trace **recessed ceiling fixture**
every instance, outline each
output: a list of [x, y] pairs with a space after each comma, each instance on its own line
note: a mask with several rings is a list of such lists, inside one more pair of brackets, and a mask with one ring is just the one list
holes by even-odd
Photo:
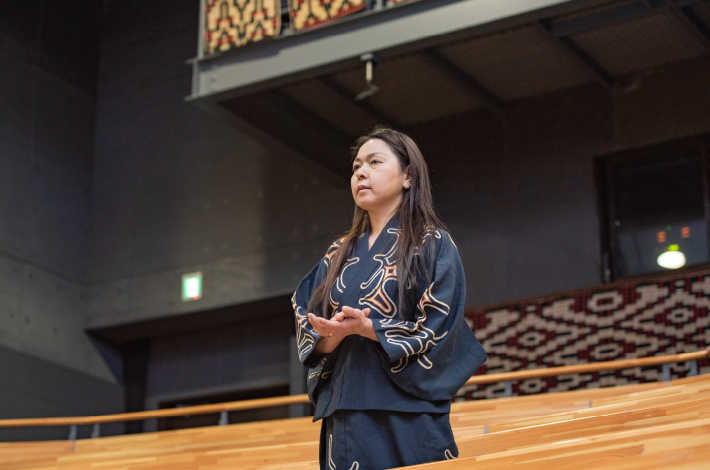
[[678, 245], [670, 245], [667, 251], [661, 254], [657, 259], [658, 265], [664, 268], [669, 269], [678, 269], [686, 264], [686, 258], [684, 254], [680, 251]]

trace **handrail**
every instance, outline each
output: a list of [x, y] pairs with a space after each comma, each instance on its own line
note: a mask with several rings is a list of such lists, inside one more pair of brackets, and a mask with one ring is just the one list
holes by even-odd
[[310, 403], [307, 394], [244, 400], [215, 404], [188, 406], [184, 407], [108, 415], [77, 417], [35, 418], [7, 419], [0, 420], [0, 428], [5, 427], [61, 426], [95, 424], [114, 422], [131, 421], [153, 418], [158, 418], [219, 413], [223, 411], [231, 411]]
[[[217, 413], [231, 411], [309, 403], [307, 394], [244, 400], [216, 404], [189, 406], [176, 408], [96, 416], [42, 418], [0, 419], [0, 428], [15, 427], [70, 426], [132, 421], [145, 419]], [[651, 366], [677, 362], [684, 362], [702, 359], [710, 356], [710, 346], [705, 351], [632, 359], [627, 359], [558, 367], [545, 368], [474, 376], [467, 381], [465, 385], [472, 385], [521, 380], [567, 374], [598, 372], [604, 370]]]
[[626, 359], [574, 365], [535, 369], [503, 373], [481, 375], [475, 376], [468, 380], [465, 385], [474, 385], [545, 377], [568, 374], [577, 374], [595, 372], [605, 370], [652, 366], [676, 362], [683, 362], [697, 360], [710, 356], [710, 346], [705, 350], [691, 353], [687, 353], [631, 359]]

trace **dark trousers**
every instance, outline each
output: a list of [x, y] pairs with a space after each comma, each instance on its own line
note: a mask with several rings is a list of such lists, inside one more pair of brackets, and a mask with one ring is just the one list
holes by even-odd
[[458, 457], [458, 451], [451, 428], [448, 414], [412, 413], [375, 410], [358, 411], [352, 410], [340, 410], [323, 419], [320, 440], [320, 470], [379, 470], [449, 459]]

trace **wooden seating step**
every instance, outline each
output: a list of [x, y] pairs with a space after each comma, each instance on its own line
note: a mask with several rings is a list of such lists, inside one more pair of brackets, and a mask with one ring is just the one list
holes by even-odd
[[[546, 455], [541, 452], [532, 452], [513, 456], [492, 454], [484, 460], [483, 456], [458, 459], [408, 467], [413, 470], [420, 468], [430, 470], [461, 470], [465, 469], [484, 470], [537, 470], [560, 469], [593, 470], [604, 468], [611, 470], [705, 470], [710, 460], [710, 452], [707, 448], [707, 443], [689, 443], [682, 437], [665, 438], [663, 443], [653, 439], [643, 440], [639, 443], [627, 443], [592, 446], [584, 449], [564, 451], [555, 450]], [[664, 450], [660, 451], [664, 442], [666, 445]]]
[[[489, 427], [489, 432], [495, 430], [511, 429], [518, 426], [512, 423], [540, 420], [548, 423], [556, 420], [550, 417], [571, 415], [591, 408], [595, 409], [608, 403], [618, 405], [618, 412], [629, 407], [640, 400], [650, 397], [665, 398], [669, 403], [688, 393], [698, 393], [702, 391], [710, 391], [710, 382], [670, 387], [663, 383], [661, 388], [655, 387], [644, 387], [640, 392], [638, 387], [634, 387], [632, 394], [624, 387], [616, 387], [612, 394], [603, 388], [598, 394], [593, 393], [580, 397], [574, 391], [577, 400], [551, 400], [555, 394], [506, 399], [512, 401], [525, 399], [525, 406], [508, 407], [503, 401], [499, 407], [496, 403], [490, 403], [478, 410], [471, 407], [458, 407], [455, 412], [452, 407], [451, 419], [452, 427], [468, 427], [480, 425]], [[507, 426], [503, 428], [497, 427], [502, 425]]]
[[[691, 420], [701, 420], [710, 415], [704, 404], [710, 397], [710, 376], [700, 376], [667, 383], [653, 383], [460, 403], [453, 403], [451, 421], [459, 447], [469, 455], [484, 443], [490, 456], [524, 448], [536, 448], [570, 438], [580, 439], [624, 432], [629, 428], [652, 425], [656, 427]], [[252, 469], [269, 467], [306, 469], [317, 467], [318, 445], [320, 422], [314, 424], [310, 418], [279, 420], [80, 440], [76, 442], [76, 452], [71, 454], [71, 443], [64, 441], [37, 443], [0, 443], [0, 469], [11, 470], [37, 468], [70, 470], [105, 468], [146, 469], [163, 468], [170, 470], [199, 466], [202, 470], [234, 468]], [[545, 439], [536, 441], [526, 428], [545, 429]], [[501, 436], [504, 432], [519, 433], [512, 448]], [[483, 435], [486, 425], [490, 434]]]
[[704, 390], [688, 390], [683, 393], [669, 396], [652, 396], [648, 398], [638, 397], [638, 399], [584, 409], [568, 412], [552, 414], [543, 416], [519, 419], [515, 419], [499, 422], [493, 421], [488, 426], [488, 432], [497, 432], [575, 419], [594, 416], [598, 416], [653, 407], [669, 405], [688, 402], [702, 399], [710, 401], [710, 389]]
[[275, 446], [266, 446], [243, 449], [228, 449], [192, 452], [188, 451], [165, 454], [128, 455], [121, 452], [116, 452], [109, 456], [103, 455], [101, 460], [87, 459], [87, 455], [79, 455], [73, 454], [62, 456], [54, 462], [42, 465], [21, 467], [26, 470], [34, 469], [77, 470], [95, 470], [99, 468], [119, 468], [127, 470], [139, 470], [156, 469], [175, 470], [184, 468], [201, 469], [211, 466], [226, 469], [233, 469], [238, 468], [243, 470], [274, 465], [289, 465], [318, 461], [318, 442], [310, 442]]
[[621, 395], [601, 398], [592, 400], [592, 406], [601, 406], [632, 401], [640, 398], [661, 397], [670, 397], [694, 390], [706, 390], [710, 389], [710, 384], [702, 383], [695, 383], [693, 384], [688, 384], [678, 385], [661, 389], [652, 390], [641, 392], [637, 392]]
[[14, 464], [26, 464], [30, 462], [40, 462], [55, 459], [60, 456], [72, 452], [72, 443], [68, 441], [41, 441], [39, 442], [30, 442], [0, 443], [0, 468], [4, 469], [8, 466]]
[[[583, 470], [611, 466], [616, 470], [629, 470], [639, 468], [682, 468], [669, 466], [669, 459], [684, 465], [695, 465], [708, 462], [708, 439], [710, 435], [710, 419], [705, 419], [679, 425], [668, 425], [645, 429], [607, 434], [590, 438], [556, 443], [441, 462], [425, 465], [433, 470], [438, 466], [443, 470], [453, 470], [461, 468], [486, 469], [514, 468], [524, 470], [556, 468], [573, 468]], [[182, 454], [164, 457], [121, 459], [101, 462], [100, 466], [88, 463], [75, 465], [64, 462], [55, 468], [65, 470], [86, 470], [100, 468], [122, 468], [128, 470], [179, 470], [183, 469], [218, 470], [234, 469], [253, 470], [259, 469], [304, 470], [317, 468], [316, 460], [299, 460], [305, 455], [292, 448], [298, 446], [277, 446], [271, 449], [270, 456], [250, 456], [248, 451], [227, 451], [196, 454]], [[287, 463], [278, 460], [291, 459]], [[282, 452], [289, 447], [290, 452]]]
[[568, 403], [584, 403], [592, 400], [625, 395], [659, 389], [666, 389], [670, 386], [668, 382], [650, 382], [652, 383], [626, 385], [617, 387], [596, 388], [541, 394], [518, 396], [507, 398], [501, 398], [456, 402], [452, 403], [452, 412], [477, 411], [511, 409], [526, 409], [532, 406], [564, 406]]
[[586, 437], [652, 426], [656, 426], [705, 418], [710, 418], [710, 402], [706, 399], [700, 399], [687, 402], [683, 402], [616, 413], [606, 415], [585, 417], [492, 433], [481, 436], [462, 440], [459, 449], [465, 449], [466, 454], [483, 452], [487, 453], [498, 452], [546, 443]]
[[[459, 448], [462, 456], [469, 455], [472, 448], [478, 453], [485, 452], [489, 454], [505, 452], [528, 446], [533, 447], [546, 443], [592, 436], [611, 434], [636, 426], [667, 423], [674, 420], [694, 419], [710, 414], [710, 404], [705, 404], [706, 400], [697, 400], [688, 404], [676, 404], [678, 409], [643, 410], [612, 415], [569, 421], [508, 432], [497, 433], [470, 439], [460, 439]], [[160, 455], [155, 453], [145, 455], [121, 453], [101, 456], [104, 464], [120, 465], [128, 469], [154, 468], [175, 463], [175, 459], [192, 462], [200, 465], [215, 465], [224, 468], [235, 466], [242, 468], [253, 468], [258, 466], [312, 460], [317, 456], [318, 442], [238, 449], [228, 449], [193, 452], [183, 451]], [[85, 454], [85, 455], [66, 456], [57, 460], [58, 468], [89, 469], [98, 455]]]
[[[686, 468], [707, 468], [710, 455], [710, 419], [706, 418], [650, 427], [642, 429], [613, 432], [585, 438], [559, 441], [540, 445], [490, 453], [485, 453], [479, 448], [475, 449], [468, 444], [481, 438], [474, 438], [459, 443], [460, 459], [409, 467], [413, 469], [442, 470], [475, 469], [479, 470], [506, 469], [514, 468], [524, 470], [558, 468], [572, 468], [582, 470], [608, 467], [618, 470], [657, 468], [675, 468], [674, 461]], [[639, 460], [622, 462], [620, 460], [636, 456]]]
[[[313, 436], [317, 439], [321, 423], [313, 423], [311, 418], [295, 418], [251, 423], [245, 423], [219, 427], [198, 428], [131, 435], [79, 440], [76, 446], [76, 452], [92, 452], [102, 450], [120, 450], [128, 446], [132, 448], [168, 445], [181, 445], [203, 441], [210, 442], [220, 438], [222, 434], [234, 440], [243, 439], [248, 446], [251, 442], [266, 441], [280, 437], [283, 442], [298, 442]], [[475, 402], [468, 402], [464, 404], [454, 403], [451, 409], [474, 413], [484, 417], [481, 408], [487, 408], [492, 415], [500, 417], [503, 410], [509, 408], [523, 408], [528, 415], [538, 416], [556, 411], [573, 410], [587, 407], [590, 397], [580, 398], [567, 403], [567, 397], [576, 397], [582, 395], [578, 392], [588, 392], [594, 397], [620, 395], [626, 387], [638, 391], [667, 387], [666, 384], [651, 383], [604, 389], [597, 389], [559, 393], [556, 400], [550, 400], [545, 396], [533, 396], [517, 397], [513, 400], [509, 399], [500, 399]], [[510, 407], [511, 401], [522, 400], [523, 405]], [[554, 408], [544, 409], [542, 405], [550, 401]], [[462, 424], [467, 427], [477, 424], [468, 422]], [[486, 425], [490, 420], [486, 418], [480, 425]]]
[[243, 446], [252, 447], [260, 443], [267, 445], [275, 443], [301, 442], [307, 440], [318, 440], [320, 431], [320, 422], [314, 424], [311, 418], [294, 418], [278, 420], [236, 424], [224, 426], [215, 426], [149, 433], [81, 440], [77, 441], [76, 449], [77, 453], [115, 450], [180, 446], [198, 444], [202, 442], [208, 444], [218, 441], [230, 441], [236, 446]]

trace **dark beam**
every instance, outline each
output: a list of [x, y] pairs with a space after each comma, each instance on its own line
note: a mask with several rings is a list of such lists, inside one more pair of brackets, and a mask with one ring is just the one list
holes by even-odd
[[673, 11], [677, 18], [679, 18], [685, 25], [692, 32], [699, 38], [707, 50], [710, 51], [710, 29], [706, 23], [700, 18], [697, 15], [689, 6], [679, 6], [674, 3]]
[[612, 4], [607, 8], [595, 10], [585, 15], [581, 15], [570, 18], [553, 19], [548, 24], [548, 28], [553, 35], [560, 37], [565, 37], [639, 18], [670, 9], [681, 8], [686, 9], [693, 5], [707, 0], [638, 0], [631, 2]]
[[551, 21], [548, 26], [549, 30], [554, 36], [563, 37], [597, 29], [644, 16], [657, 12], [660, 6], [656, 5], [658, 0], [639, 0], [634, 2], [617, 4], [583, 15]]
[[292, 312], [290, 305], [291, 294], [287, 294], [250, 302], [207, 310], [155, 319], [139, 321], [132, 323], [89, 329], [88, 333], [92, 337], [105, 342], [115, 347], [119, 347], [156, 338], [200, 330], [218, 328], [230, 325], [263, 321]]
[[539, 22], [534, 23], [535, 27], [555, 45], [560, 50], [582, 68], [593, 79], [607, 88], [612, 88], [614, 80], [610, 73], [569, 37], [557, 36], [550, 31], [549, 27]]
[[327, 76], [322, 76], [314, 79], [316, 82], [342, 98], [351, 105], [357, 108], [363, 113], [367, 115], [373, 122], [378, 123], [386, 124], [396, 128], [401, 128], [402, 126], [395, 120], [385, 115], [365, 101], [356, 101], [352, 93], [331, 77]]
[[438, 70], [442, 71], [469, 90], [474, 95], [483, 101], [487, 107], [497, 113], [501, 113], [505, 110], [505, 106], [502, 100], [484, 86], [468, 73], [462, 69], [439, 52], [432, 49], [421, 51], [420, 55], [431, 62]]
[[344, 176], [349, 176], [351, 172], [348, 156], [349, 148], [355, 139], [316, 114], [304, 107], [292, 98], [277, 90], [272, 90], [227, 101], [223, 105], [279, 141], [335, 172]]

